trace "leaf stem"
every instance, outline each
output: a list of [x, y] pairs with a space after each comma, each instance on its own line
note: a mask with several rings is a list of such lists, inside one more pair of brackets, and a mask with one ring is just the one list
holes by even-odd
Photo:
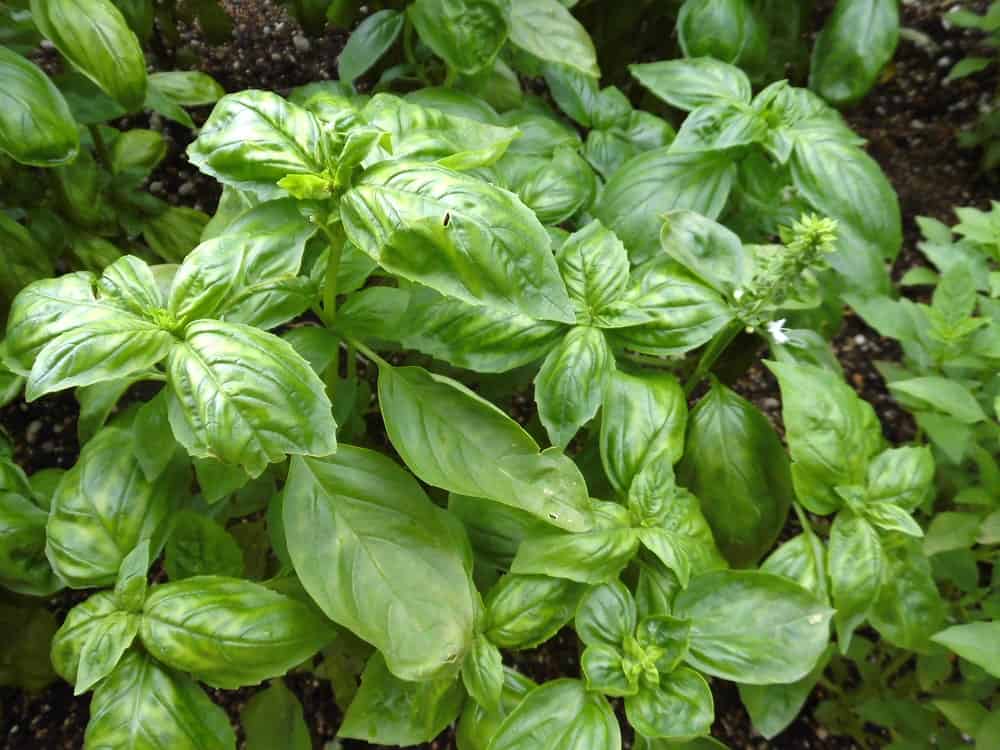
[[882, 672], [882, 683], [888, 687], [891, 681], [895, 675], [913, 656], [912, 652], [903, 651], [894, 658]]
[[381, 357], [373, 350], [358, 340], [338, 334], [349, 346], [354, 348], [364, 356], [370, 360], [380, 368], [384, 366], [389, 367], [389, 363]]
[[322, 310], [322, 318], [325, 325], [330, 329], [333, 325], [336, 315], [337, 280], [345, 236], [338, 222], [336, 232], [332, 231], [325, 223], [320, 223], [319, 227], [328, 238], [330, 246], [323, 293]]
[[694, 371], [685, 384], [684, 390], [686, 397], [690, 395], [698, 385], [708, 374], [718, 359], [723, 354], [742, 328], [743, 324], [740, 320], [734, 320], [711, 341], [703, 352]]
[[98, 125], [91, 124], [87, 126], [94, 145], [97, 160], [106, 170], [111, 171], [111, 163], [108, 150], [102, 134]]

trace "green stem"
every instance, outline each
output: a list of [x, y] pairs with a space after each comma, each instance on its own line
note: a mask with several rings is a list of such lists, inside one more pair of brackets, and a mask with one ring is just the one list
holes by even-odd
[[882, 672], [882, 681], [884, 685], [888, 686], [895, 675], [904, 665], [912, 659], [913, 654], [904, 650], [894, 658]]
[[675, 368], [675, 363], [669, 360], [663, 358], [630, 351], [621, 351], [615, 354], [618, 358], [627, 360], [634, 363], [646, 366], [673, 371]]
[[799, 504], [795, 502], [792, 503], [793, 508], [803, 530], [803, 532], [810, 536], [815, 536], [815, 533], [812, 527], [809, 519], [805, 512]]
[[356, 378], [357, 368], [357, 350], [353, 343], [348, 342], [347, 347], [347, 376], [348, 380], [352, 380]]
[[336, 232], [332, 231], [329, 227], [321, 223], [320, 227], [330, 242], [330, 246], [323, 293], [322, 320], [328, 328], [332, 327], [335, 319], [336, 313], [337, 279], [345, 237], [339, 223], [334, 226], [338, 227]]
[[110, 171], [111, 169], [111, 163], [109, 153], [105, 142], [101, 133], [98, 125], [91, 124], [87, 126], [94, 145], [97, 161], [105, 168]]
[[711, 341], [704, 351], [694, 371], [685, 384], [684, 390], [686, 397], [690, 395], [698, 385], [708, 374], [718, 359], [724, 352], [735, 338], [744, 325], [738, 320], [734, 320], [717, 336]]
[[355, 349], [375, 364], [380, 368], [384, 366], [389, 367], [389, 363], [375, 352], [358, 340], [348, 337], [342, 336], [343, 340], [351, 347]]

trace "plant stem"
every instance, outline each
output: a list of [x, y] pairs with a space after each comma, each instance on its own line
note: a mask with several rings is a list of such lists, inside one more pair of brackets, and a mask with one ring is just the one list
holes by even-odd
[[729, 346], [743, 326], [742, 321], [734, 320], [717, 336], [711, 341], [704, 351], [694, 371], [685, 384], [684, 391], [688, 397], [709, 372], [719, 358]]
[[625, 351], [621, 351], [615, 356], [642, 365], [667, 370], [673, 371], [675, 363], [667, 359], [635, 352]]
[[809, 519], [805, 512], [797, 502], [792, 503], [793, 508], [803, 530], [803, 532], [810, 536], [815, 536], [815, 533], [812, 527]]
[[895, 675], [903, 666], [911, 660], [913, 654], [904, 650], [894, 658], [882, 672], [882, 681], [884, 685], [888, 686]]
[[357, 352], [356, 348], [352, 342], [347, 342], [347, 376], [348, 380], [352, 380], [356, 378], [357, 368]]
[[385, 366], [389, 366], [388, 362], [371, 349], [359, 341], [350, 337], [342, 336], [343, 340], [351, 347], [355, 349], [379, 367]]
[[91, 124], [87, 126], [93, 142], [97, 160], [103, 167], [110, 171], [111, 169], [111, 163], [108, 150], [98, 125]]
[[338, 222], [336, 233], [324, 224], [320, 223], [320, 227], [329, 240], [330, 246], [323, 293], [322, 316], [323, 322], [328, 328], [332, 327], [335, 319], [336, 313], [337, 279], [344, 242], [344, 234]]

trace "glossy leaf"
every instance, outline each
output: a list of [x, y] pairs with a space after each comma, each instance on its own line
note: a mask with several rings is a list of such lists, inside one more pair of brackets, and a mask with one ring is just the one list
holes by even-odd
[[15, 483], [4, 481], [3, 476], [4, 470], [16, 471], [12, 465], [4, 466], [5, 460], [0, 457], [0, 538], [4, 539], [0, 550], [0, 585], [19, 593], [40, 596], [46, 596], [55, 592], [63, 585], [53, 571], [45, 555], [47, 511], [34, 500], [28, 488], [11, 486]]
[[883, 638], [900, 648], [925, 653], [931, 648], [929, 640], [945, 624], [946, 608], [933, 577], [930, 564], [922, 551], [919, 540], [897, 534], [883, 540], [887, 561], [884, 571], [880, 595], [868, 618]]
[[809, 675], [796, 682], [782, 685], [739, 685], [740, 697], [750, 716], [754, 728], [766, 738], [771, 739], [779, 734], [795, 720], [825, 670], [832, 652], [832, 646]]
[[596, 219], [573, 234], [560, 246], [556, 256], [560, 271], [576, 313], [576, 321], [581, 324], [600, 324], [602, 311], [617, 300], [626, 289], [629, 279], [629, 263], [627, 251], [620, 241]]
[[287, 750], [312, 750], [312, 742], [309, 730], [304, 717], [302, 707], [295, 695], [287, 688], [283, 680], [272, 681], [269, 687], [253, 696], [242, 709], [240, 719], [246, 735], [246, 750], [270, 750], [281, 746]]
[[490, 641], [500, 647], [510, 649], [532, 648], [549, 639], [573, 617], [585, 586], [565, 579], [538, 575], [521, 575], [509, 574], [502, 577], [489, 593], [486, 599], [487, 618], [484, 632]]
[[[304, 587], [328, 617], [379, 648], [390, 670], [404, 679], [431, 679], [455, 673], [472, 644], [475, 604], [465, 559], [464, 538], [444, 511], [434, 506], [414, 479], [390, 459], [365, 449], [342, 446], [336, 455], [325, 459], [294, 458], [284, 499], [283, 518], [290, 556]], [[432, 599], [424, 595], [430, 586], [436, 593]]]
[[122, 612], [114, 612], [102, 620], [99, 626], [92, 630], [80, 651], [74, 695], [79, 695], [92, 689], [94, 685], [111, 673], [131, 644], [137, 634], [139, 626], [139, 619], [138, 615]]
[[409, 17], [421, 39], [437, 56], [445, 60], [449, 67], [462, 74], [472, 75], [490, 66], [507, 39], [510, 21], [510, 3], [504, 0], [417, 0], [408, 7]]
[[863, 623], [878, 598], [885, 569], [885, 559], [878, 533], [867, 521], [845, 510], [838, 514], [833, 524], [829, 541], [828, 564], [833, 604], [837, 611], [834, 619], [841, 653], [847, 653], [854, 630]]
[[737, 67], [710, 57], [691, 58], [630, 65], [629, 70], [633, 77], [658, 98], [682, 110], [691, 111], [705, 105], [725, 101], [749, 104], [751, 96], [751, 85], [745, 74]]
[[176, 515], [174, 527], [166, 545], [164, 568], [170, 581], [174, 581], [201, 575], [242, 576], [244, 569], [243, 553], [233, 537], [216, 521], [200, 513], [186, 510]]
[[153, 657], [210, 685], [230, 689], [254, 684], [282, 674], [313, 655], [333, 638], [332, 626], [310, 606], [249, 581], [215, 576], [200, 576], [158, 586], [148, 596], [143, 608], [140, 636], [144, 647]]
[[953, 626], [934, 634], [930, 640], [951, 650], [963, 658], [981, 667], [991, 675], [1000, 678], [1000, 658], [996, 650], [996, 644], [1000, 634], [1000, 621], [970, 623]]
[[633, 635], [638, 623], [636, 604], [630, 592], [620, 581], [615, 580], [596, 587], [587, 592], [579, 604], [574, 625], [580, 640], [588, 646], [604, 646], [620, 649], [625, 640]]
[[131, 113], [142, 108], [146, 96], [147, 77], [145, 60], [139, 41], [128, 25], [123, 15], [111, 0], [31, 0], [32, 19], [43, 35], [48, 38], [65, 58], [127, 111]]
[[115, 584], [114, 593], [116, 606], [123, 611], [133, 613], [141, 611], [146, 596], [148, 584], [147, 577], [150, 564], [150, 541], [146, 539], [139, 542], [135, 547], [123, 560], [118, 572]]
[[404, 26], [405, 16], [398, 11], [387, 9], [373, 13], [365, 18], [351, 34], [338, 59], [338, 79], [350, 84], [374, 66], [383, 55], [392, 47]]
[[821, 540], [813, 534], [801, 533], [782, 544], [764, 560], [760, 567], [762, 571], [786, 577], [813, 593], [822, 601], [829, 601], [826, 568], [826, 550]]
[[661, 245], [666, 254], [679, 263], [715, 290], [731, 298], [736, 290], [744, 288], [750, 279], [750, 258], [738, 236], [719, 224], [691, 211], [678, 210], [666, 214], [660, 236]]
[[501, 701], [504, 678], [502, 656], [498, 648], [483, 635], [478, 635], [475, 640], [471, 651], [467, 654], [462, 666], [461, 677], [467, 692], [474, 700], [490, 712], [499, 713], [502, 709]]
[[458, 750], [487, 750], [489, 743], [506, 714], [513, 710], [536, 685], [529, 679], [509, 668], [505, 668], [502, 697], [503, 711], [499, 713], [490, 713], [473, 701], [466, 701], [456, 729], [455, 738]]
[[642, 685], [638, 693], [625, 699], [625, 709], [629, 722], [638, 733], [648, 738], [665, 738], [677, 741], [689, 740], [708, 733], [714, 720], [714, 703], [708, 683], [698, 672], [683, 666], [667, 674], [660, 676], [660, 683], [654, 687]]
[[729, 63], [736, 62], [746, 43], [747, 16], [752, 12], [746, 0], [685, 0], [677, 19], [677, 32], [681, 48], [686, 58], [710, 57]]
[[85, 644], [94, 636], [106, 630], [110, 622], [121, 613], [114, 596], [111, 591], [101, 591], [90, 596], [72, 608], [61, 625], [52, 638], [50, 657], [56, 672], [68, 682], [75, 685], [82, 651]]
[[598, 78], [600, 74], [594, 45], [587, 31], [558, 0], [516, 0], [511, 3], [510, 40], [512, 44], [539, 59], [568, 66], [587, 76]]

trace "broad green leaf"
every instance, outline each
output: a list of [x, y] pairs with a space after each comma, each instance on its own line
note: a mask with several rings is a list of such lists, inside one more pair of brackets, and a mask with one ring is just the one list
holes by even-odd
[[566, 329], [562, 324], [539, 320], [517, 312], [503, 311], [484, 305], [472, 305], [456, 298], [443, 296], [428, 288], [415, 286], [411, 292], [409, 304], [405, 314], [407, 324], [402, 332], [401, 344], [455, 365], [480, 372], [504, 372], [541, 359], [562, 337]]
[[467, 654], [463, 663], [461, 673], [462, 681], [468, 694], [478, 703], [492, 713], [502, 712], [502, 693], [504, 678], [502, 656], [498, 648], [483, 635], [478, 635], [475, 640], [472, 648]]
[[826, 568], [826, 550], [819, 538], [812, 534], [801, 533], [782, 544], [764, 560], [760, 567], [761, 571], [789, 578], [818, 597], [821, 601], [829, 601]]
[[202, 106], [213, 104], [225, 95], [225, 90], [210, 76], [200, 71], [169, 71], [149, 74], [149, 86], [179, 104], [185, 106]]
[[140, 541], [148, 539], [154, 558], [162, 547], [172, 522], [173, 515], [186, 493], [187, 473], [177, 464], [153, 482], [148, 481], [135, 455], [131, 430], [108, 426], [95, 436], [83, 449], [76, 465], [62, 477], [53, 497], [47, 528], [46, 554], [57, 574], [72, 588], [85, 588], [114, 584], [122, 561]]
[[832, 652], [832, 646], [824, 655], [810, 674], [795, 683], [770, 685], [738, 685], [741, 700], [749, 713], [754, 728], [767, 739], [772, 739], [786, 729], [796, 718], [825, 670]]
[[111, 0], [31, 0], [32, 21], [70, 63], [130, 113], [142, 109], [146, 94], [147, 78], [145, 59], [138, 39], [128, 26], [124, 17]]
[[51, 80], [34, 64], [5, 47], [0, 47], [0, 77], [4, 82], [4, 91], [0, 95], [3, 105], [0, 109], [0, 150], [22, 164], [45, 167], [68, 163], [76, 157], [79, 149], [79, 138], [76, 124], [67, 104]]
[[413, 682], [403, 681], [389, 670], [381, 654], [376, 652], [369, 660], [361, 679], [361, 686], [346, 713], [337, 736], [381, 744], [407, 746], [431, 741], [458, 717], [464, 692], [456, 676]]
[[55, 616], [44, 606], [40, 605], [0, 603], [0, 624], [6, 636], [0, 647], [0, 686], [17, 688], [34, 693], [40, 692], [58, 678], [50, 663], [49, 647], [58, 626]]
[[[899, 203], [892, 187], [876, 162], [857, 146], [833, 140], [800, 139], [796, 141], [791, 161], [792, 176], [795, 187], [814, 209], [838, 222], [836, 252], [830, 259], [831, 265], [850, 280], [856, 289], [881, 291], [886, 285], [880, 259], [890, 260], [896, 256], [902, 243], [902, 234]], [[864, 275], [869, 268], [881, 268], [876, 275]], [[838, 190], [830, 190], [831, 185], [839, 186]]]
[[601, 312], [619, 298], [626, 289], [629, 279], [629, 261], [627, 252], [621, 242], [598, 221], [594, 220], [573, 234], [559, 247], [556, 256], [560, 272], [576, 312], [576, 322], [586, 325], [600, 325]]
[[486, 498], [522, 509], [553, 525], [573, 531], [583, 531], [591, 526], [587, 489], [583, 477], [570, 459], [556, 451], [539, 452], [537, 444], [516, 422], [493, 405], [457, 382], [416, 367], [394, 368], [384, 364], [380, 369], [378, 387], [380, 404], [390, 440], [409, 468], [424, 482], [458, 494]]
[[843, 382], [840, 375], [817, 367], [787, 363], [768, 362], [767, 366], [778, 378], [783, 400], [783, 416], [790, 453], [793, 460], [792, 472], [796, 493], [801, 503], [814, 513], [829, 514], [843, 505], [843, 501], [834, 491], [834, 485], [863, 484], [869, 458], [881, 447], [882, 437], [875, 411]]
[[544, 66], [543, 73], [551, 95], [562, 112], [579, 124], [587, 128], [592, 128], [594, 124], [594, 115], [598, 107], [599, 85], [595, 78], [579, 71], [576, 67], [557, 61]]
[[548, 528], [547, 524], [525, 511], [487, 499], [450, 494], [448, 504], [448, 511], [458, 517], [464, 526], [472, 545], [478, 573], [508, 570], [522, 540], [531, 532]]
[[692, 111], [704, 105], [727, 101], [749, 104], [751, 96], [751, 85], [745, 74], [737, 67], [709, 57], [691, 58], [630, 65], [628, 70], [643, 86], [660, 99], [682, 110]]
[[166, 263], [180, 263], [188, 253], [198, 245], [202, 234], [209, 221], [208, 215], [201, 211], [182, 206], [169, 206], [161, 213], [148, 219], [143, 223], [142, 232], [143, 239], [153, 252]]
[[497, 111], [488, 103], [479, 97], [461, 90], [439, 86], [419, 88], [406, 94], [405, 99], [427, 108], [435, 109], [450, 115], [491, 125], [500, 125], [501, 121]]
[[671, 145], [671, 149], [674, 153], [713, 151], [743, 147], [764, 141], [768, 133], [768, 122], [748, 105], [726, 101], [700, 107], [691, 113], [684, 121]]
[[1000, 654], [995, 647], [1000, 637], [1000, 621], [989, 622], [976, 622], [952, 626], [934, 634], [931, 640], [953, 651], [964, 659], [981, 667], [991, 675], [1000, 678]]
[[168, 381], [171, 389], [168, 398], [169, 421], [176, 437], [195, 457], [214, 458], [243, 467], [251, 476], [258, 476], [268, 464], [283, 460], [287, 454], [323, 456], [336, 451], [336, 429], [329, 400], [320, 379], [290, 345], [275, 336], [245, 325], [204, 320], [188, 325], [183, 342], [176, 343], [167, 361]]
[[215, 576], [200, 576], [158, 586], [151, 591], [143, 607], [140, 635], [144, 647], [153, 657], [210, 685], [229, 689], [256, 684], [265, 679], [281, 675], [312, 656], [333, 638], [333, 627], [310, 606], [249, 581]]
[[578, 430], [593, 418], [600, 407], [605, 384], [615, 368], [614, 356], [602, 331], [593, 327], [579, 326], [573, 328], [549, 353], [542, 365], [534, 382], [536, 402], [539, 416], [553, 445], [564, 451]]
[[123, 560], [118, 572], [114, 589], [115, 602], [117, 607], [126, 612], [135, 613], [140, 611], [145, 600], [148, 586], [147, 576], [150, 564], [150, 543], [147, 538], [138, 543], [135, 547]]
[[935, 467], [932, 452], [928, 446], [909, 446], [885, 450], [876, 456], [869, 465], [867, 473], [867, 491], [866, 496], [869, 501], [888, 502], [898, 506], [907, 512], [911, 512], [921, 505], [931, 493]]
[[887, 561], [884, 571], [880, 595], [869, 616], [869, 621], [884, 639], [901, 648], [926, 654], [932, 648], [928, 640], [945, 625], [946, 609], [933, 578], [930, 564], [922, 551], [920, 541], [908, 536], [896, 534], [882, 539]]
[[592, 513], [596, 522], [594, 527], [586, 531], [568, 532], [556, 530], [546, 533], [531, 534], [521, 543], [511, 567], [512, 572], [520, 574], [534, 574], [565, 578], [583, 583], [598, 584], [614, 579], [634, 555], [639, 545], [639, 532], [630, 526], [627, 512], [619, 505], [608, 502], [594, 501]]
[[581, 681], [560, 679], [545, 684], [531, 691], [501, 724], [489, 746], [489, 750], [537, 750], [544, 749], [575, 750], [621, 750], [621, 738], [618, 723], [610, 706], [602, 696], [587, 691]]
[[265, 200], [287, 195], [276, 183], [288, 175], [306, 175], [321, 173], [327, 165], [327, 146], [320, 120], [311, 113], [271, 92], [248, 90], [221, 98], [195, 140], [188, 148], [188, 159], [203, 172], [228, 185], [250, 191]]
[[710, 57], [728, 63], [735, 63], [746, 45], [747, 17], [753, 12], [746, 0], [685, 0], [677, 18], [677, 35], [685, 58]]
[[19, 593], [37, 596], [47, 596], [55, 592], [63, 585], [53, 571], [45, 555], [47, 512], [32, 499], [30, 491], [18, 491], [2, 478], [5, 460], [0, 457], [0, 538], [4, 539], [0, 551], [0, 585]]
[[601, 644], [586, 646], [580, 657], [580, 669], [588, 690], [600, 694], [617, 697], [633, 695], [639, 688], [637, 675], [630, 671], [626, 674], [625, 658], [618, 647], [613, 647]]
[[75, 684], [82, 651], [84, 646], [94, 634], [104, 631], [113, 618], [122, 614], [111, 591], [101, 591], [90, 596], [72, 608], [61, 625], [52, 638], [51, 649], [51, 661], [57, 673], [70, 684]]
[[548, 235], [535, 216], [514, 195], [469, 175], [454, 172], [432, 164], [388, 162], [367, 172], [361, 184], [345, 194], [341, 208], [345, 229], [350, 240], [390, 272], [474, 304], [483, 304], [507, 311], [520, 312], [539, 319], [574, 322], [572, 309], [549, 246]]
[[736, 176], [736, 167], [731, 153], [725, 151], [676, 153], [665, 147], [639, 154], [624, 164], [606, 184], [594, 208], [594, 215], [623, 242], [634, 264], [649, 260], [660, 253], [660, 232], [664, 213], [674, 209], [689, 209], [714, 220], [723, 212]]
[[307, 242], [316, 232], [316, 225], [303, 217], [292, 199], [265, 203], [242, 214], [221, 235], [200, 244], [186, 257], [174, 277], [170, 290], [168, 309], [180, 325], [203, 318], [215, 318], [265, 329], [274, 328], [304, 311], [314, 301], [315, 291], [299, 273]]
[[680, 383], [671, 375], [644, 374], [636, 375], [615, 371], [608, 380], [604, 394], [600, 441], [601, 461], [612, 486], [623, 496], [627, 495], [634, 479], [644, 467], [654, 462], [663, 461], [673, 464], [679, 460], [684, 449], [684, 436], [687, 417], [687, 404]]
[[600, 74], [594, 45], [587, 31], [558, 0], [515, 0], [511, 4], [510, 27], [510, 43], [541, 60], [566, 65], [587, 76], [598, 78]]
[[388, 94], [381, 93], [375, 95], [365, 106], [362, 115], [369, 124], [391, 134], [392, 159], [407, 159], [436, 162], [443, 167], [458, 170], [465, 170], [490, 165], [498, 160], [518, 133], [514, 128], [503, 128], [448, 114], [438, 110], [421, 106]]
[[253, 696], [243, 708], [240, 714], [240, 720], [246, 735], [246, 750], [272, 750], [279, 747], [289, 750], [312, 750], [312, 739], [304, 717], [302, 707], [295, 695], [288, 689], [283, 680], [277, 679], [269, 687]]
[[392, 47], [403, 28], [406, 16], [399, 11], [387, 9], [373, 13], [365, 18], [350, 35], [338, 58], [338, 78], [342, 81], [350, 84], [374, 66], [383, 55]]
[[507, 0], [416, 0], [408, 8], [409, 17], [422, 41], [453, 70], [466, 75], [473, 75], [491, 65], [507, 39], [510, 23], [510, 11], [511, 3]]
[[840, 106], [852, 104], [861, 99], [875, 84], [884, 66], [892, 59], [899, 36], [900, 15], [897, 0], [839, 0], [815, 41], [810, 69], [809, 86], [833, 104]]
[[732, 565], [742, 567], [756, 564], [764, 553], [771, 548], [784, 525], [794, 495], [788, 459], [778, 436], [765, 416], [750, 403], [718, 382], [714, 383], [692, 412], [683, 459], [678, 467], [678, 480], [700, 499], [702, 510], [722, 553]]
[[535, 683], [510, 668], [504, 668], [504, 680], [502, 696], [503, 711], [499, 713], [488, 712], [474, 701], [466, 701], [460, 718], [456, 728], [455, 739], [458, 750], [486, 750], [497, 729], [505, 716], [517, 706], [530, 691], [536, 687]]
[[206, 515], [190, 510], [183, 510], [175, 516], [175, 525], [166, 543], [164, 568], [170, 581], [174, 581], [201, 575], [218, 575], [232, 577], [241, 577], [244, 571], [243, 554], [235, 539], [216, 521]]
[[134, 649], [126, 655], [107, 679], [99, 685], [93, 696], [84, 743], [87, 750], [234, 750], [236, 746], [235, 734], [224, 711], [213, 703], [195, 681], [185, 675], [169, 670], [145, 653]]
[[[558, 147], [551, 158], [543, 162], [532, 173], [516, 184], [508, 185], [537, 216], [540, 221], [547, 225], [558, 225], [590, 208], [598, 189], [597, 180], [592, 169], [576, 149], [569, 146]], [[539, 164], [537, 157], [524, 156], [534, 166]]]
[[984, 420], [986, 416], [981, 406], [966, 386], [959, 382], [939, 376], [927, 376], [902, 380], [897, 380], [889, 384], [890, 391], [905, 401], [905, 405], [912, 409], [937, 411], [952, 417], [965, 424], [973, 424]]
[[628, 720], [638, 733], [648, 738], [664, 738], [676, 741], [690, 740], [708, 734], [715, 717], [712, 693], [706, 680], [696, 671], [682, 666], [671, 672], [660, 676], [660, 683], [654, 687], [643, 683], [638, 693], [625, 699], [625, 709]]
[[687, 352], [708, 342], [734, 318], [729, 306], [719, 294], [669, 259], [661, 257], [642, 264], [633, 271], [631, 286], [621, 301], [620, 307], [604, 316], [602, 324], [615, 330], [607, 331], [612, 341], [636, 351], [657, 356], [668, 356]]
[[[76, 389], [76, 399], [80, 406], [80, 418], [76, 424], [76, 433], [80, 440], [81, 445], [89, 440], [105, 425], [121, 398], [129, 388], [148, 377], [152, 371], [137, 372], [125, 378], [117, 378], [85, 386]], [[164, 461], [170, 461], [170, 453], [163, 457]]]
[[115, 139], [109, 150], [109, 159], [112, 173], [116, 175], [140, 174], [147, 175], [151, 173], [167, 154], [167, 144], [162, 134], [154, 130], [136, 128], [121, 133]]
[[751, 272], [749, 252], [745, 251], [738, 236], [721, 225], [692, 211], [678, 210], [665, 215], [659, 241], [664, 252], [718, 292], [731, 298], [736, 290], [745, 288], [750, 279]]
[[135, 638], [139, 628], [139, 619], [137, 615], [119, 611], [111, 614], [100, 622], [89, 634], [80, 651], [74, 695], [80, 695], [92, 689], [94, 685], [111, 673]]
[[[432, 504], [415, 480], [389, 458], [365, 449], [342, 446], [336, 455], [325, 459], [293, 458], [283, 505], [283, 521], [291, 559], [304, 587], [328, 617], [377, 647], [383, 653], [390, 670], [404, 679], [430, 679], [456, 672], [472, 644], [475, 603], [464, 556], [464, 538], [446, 513]], [[427, 590], [434, 590], [435, 597], [424, 596]]]
[[168, 418], [166, 392], [162, 390], [157, 395], [138, 408], [132, 423], [133, 442], [135, 455], [147, 479], [154, 482], [169, 464], [178, 448], [178, 444], [170, 428]]
[[491, 642], [504, 649], [520, 649], [533, 648], [547, 640], [573, 618], [579, 601], [585, 590], [583, 585], [564, 579], [538, 575], [521, 575], [509, 574], [502, 577], [486, 597], [486, 617], [484, 633]]
[[620, 581], [615, 580], [591, 589], [582, 599], [577, 610], [574, 626], [581, 641], [588, 646], [603, 646], [620, 649], [626, 638], [631, 637], [635, 631], [638, 623], [636, 605], [631, 593]]
[[804, 588], [782, 577], [755, 571], [715, 571], [693, 578], [688, 588], [679, 593], [674, 604], [674, 616], [691, 621], [690, 648], [687, 663], [705, 673], [744, 684], [768, 684], [793, 682], [804, 677], [812, 670], [828, 643], [829, 620], [834, 613]]
[[978, 514], [957, 512], [942, 512], [935, 515], [931, 521], [922, 546], [924, 554], [929, 557], [945, 552], [962, 549], [969, 549], [976, 544], [983, 519]]
[[879, 535], [868, 521], [844, 509], [836, 516], [830, 533], [827, 567], [831, 584], [832, 602], [837, 611], [834, 618], [841, 653], [847, 653], [854, 630], [863, 623], [877, 600], [880, 592], [886, 563]]

